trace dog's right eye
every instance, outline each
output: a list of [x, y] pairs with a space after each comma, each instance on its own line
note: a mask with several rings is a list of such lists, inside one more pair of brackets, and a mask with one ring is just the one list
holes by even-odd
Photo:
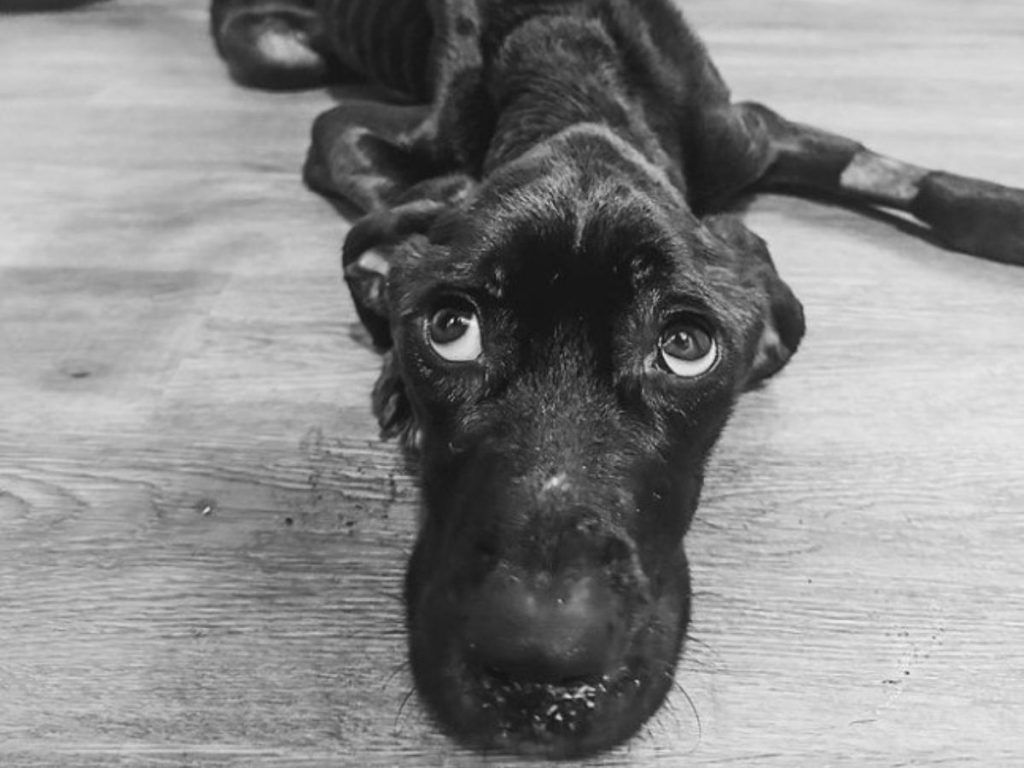
[[658, 342], [657, 359], [660, 368], [677, 376], [688, 378], [694, 378], [707, 372], [716, 364], [718, 357], [718, 348], [714, 336], [703, 322], [684, 315], [668, 325], [662, 332]]
[[426, 334], [431, 348], [445, 360], [453, 362], [467, 362], [477, 359], [482, 351], [481, 334], [478, 317], [475, 308], [468, 303], [459, 302], [444, 306], [434, 311], [427, 321]]

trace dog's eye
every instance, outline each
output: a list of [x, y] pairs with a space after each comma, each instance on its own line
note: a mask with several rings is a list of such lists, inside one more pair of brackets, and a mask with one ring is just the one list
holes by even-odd
[[663, 369], [678, 376], [693, 378], [706, 372], [714, 366], [718, 358], [717, 344], [713, 336], [702, 323], [690, 318], [683, 318], [673, 322], [662, 331], [658, 344], [658, 361]]
[[438, 308], [429, 318], [426, 329], [428, 341], [435, 352], [446, 360], [454, 362], [467, 362], [477, 359], [482, 352], [481, 335], [477, 313], [471, 304], [458, 302]]

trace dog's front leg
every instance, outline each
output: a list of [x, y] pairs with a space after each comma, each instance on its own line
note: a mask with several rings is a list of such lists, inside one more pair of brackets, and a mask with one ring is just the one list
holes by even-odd
[[212, 0], [210, 8], [211, 30], [218, 52], [227, 64], [232, 77], [241, 84], [273, 90], [285, 90], [317, 87], [343, 77], [340, 64], [328, 49], [322, 17], [316, 10], [316, 0]]
[[985, 181], [920, 167], [877, 154], [856, 141], [809, 126], [791, 122], [759, 104], [741, 104], [734, 107], [747, 117], [746, 124], [766, 135], [770, 162], [766, 172], [754, 185], [753, 190], [778, 189], [837, 197], [853, 202], [908, 212], [929, 226], [937, 241], [946, 247], [996, 261], [1024, 265], [1024, 191]]

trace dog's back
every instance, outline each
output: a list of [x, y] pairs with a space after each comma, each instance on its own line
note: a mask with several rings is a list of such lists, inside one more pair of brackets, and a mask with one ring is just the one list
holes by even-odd
[[[332, 69], [334, 77], [371, 81], [417, 101], [426, 102], [435, 95], [431, 91], [431, 48], [436, 39], [429, 0], [212, 0], [211, 28], [218, 47], [230, 64], [250, 65], [250, 71], [236, 69], [234, 73], [245, 81], [265, 77], [268, 81], [255, 84], [273, 87], [272, 71], [285, 78], [284, 70], [305, 69], [311, 81], [326, 70], [313, 68], [310, 57], [298, 56], [298, 46], [306, 46], [312, 53], [342, 67]], [[647, 0], [639, 4], [628, 0], [482, 0], [474, 4], [484, 29], [477, 29], [469, 18], [457, 32], [465, 35], [481, 34], [485, 60], [494, 56], [509, 34], [525, 23], [537, 20], [548, 26], [554, 16], [593, 20], [613, 35], [615, 44], [624, 50], [639, 76], [634, 86], [651, 86], [655, 75], [660, 90], [678, 91], [686, 85], [679, 80], [679, 73], [710, 65], [698, 39], [687, 29], [677, 8], [668, 0]], [[242, 50], [242, 42], [248, 50], [245, 63], [232, 61]], [[587, 65], [585, 61], [572, 61], [573, 69]], [[295, 87], [299, 82], [280, 82], [281, 87]], [[549, 49], [540, 52], [549, 57], [555, 52]], [[564, 78], [567, 72], [552, 72]]]

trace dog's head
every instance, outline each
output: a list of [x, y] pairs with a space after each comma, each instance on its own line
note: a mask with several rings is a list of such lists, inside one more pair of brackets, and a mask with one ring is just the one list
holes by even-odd
[[375, 398], [385, 432], [403, 432], [419, 452], [425, 515], [409, 569], [406, 590], [412, 667], [419, 691], [447, 729], [471, 744], [561, 756], [594, 751], [629, 737], [660, 704], [669, 688], [688, 620], [690, 588], [682, 541], [698, 502], [706, 460], [740, 391], [782, 367], [804, 332], [800, 305], [776, 274], [764, 244], [732, 217], [695, 218], [671, 179], [607, 130], [579, 128], [558, 136], [495, 172], [463, 203], [437, 217], [426, 236], [414, 236], [391, 252], [388, 272], [352, 264], [348, 278], [363, 317], [388, 351]]

